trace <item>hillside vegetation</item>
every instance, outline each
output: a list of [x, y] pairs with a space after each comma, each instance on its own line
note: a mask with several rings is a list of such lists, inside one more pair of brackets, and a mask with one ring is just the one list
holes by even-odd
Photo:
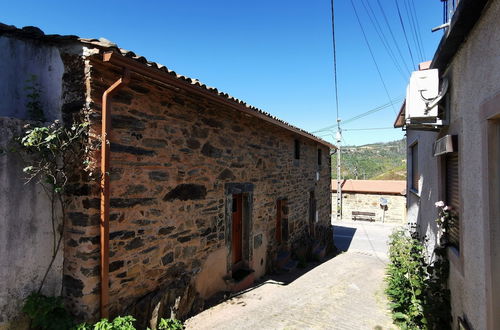
[[[384, 180], [406, 180], [406, 139], [400, 140], [384, 143], [377, 143], [360, 146], [344, 146], [341, 152], [341, 170], [343, 179], [361, 179]], [[332, 178], [336, 178], [337, 155], [335, 153], [332, 157]]]

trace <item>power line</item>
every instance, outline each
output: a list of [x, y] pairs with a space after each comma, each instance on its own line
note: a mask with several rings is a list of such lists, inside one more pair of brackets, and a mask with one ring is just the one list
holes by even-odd
[[[408, 66], [403, 55], [398, 43], [393, 32], [392, 27], [388, 20], [387, 16], [384, 9], [380, 2], [380, 0], [377, 0], [377, 3], [381, 12], [392, 39], [399, 54], [402, 62], [406, 70], [410, 75], [410, 70], [408, 70]], [[411, 69], [412, 65], [410, 65]]]
[[402, 28], [403, 32], [406, 42], [408, 49], [412, 61], [412, 65], [415, 69], [416, 67], [416, 63], [413, 57], [413, 56], [409, 42], [407, 37], [406, 30], [404, 26], [404, 22], [403, 21], [398, 3], [398, 0], [394, 0], [397, 10], [399, 18], [400, 24]]
[[336, 47], [335, 36], [334, 5], [334, 0], [330, 0], [331, 6], [331, 12], [332, 32], [333, 54], [334, 84], [335, 92], [336, 110], [337, 120], [339, 117], [339, 111], [338, 90], [337, 74], [336, 55]]
[[424, 57], [424, 62], [426, 59], [425, 54], [426, 56], [424, 45], [422, 41], [421, 35], [420, 31], [421, 31], [419, 22], [418, 17], [415, 6], [414, 1], [412, 0], [411, 3], [412, 12], [413, 12], [415, 19], [417, 29], [418, 33], [418, 36], [421, 47]]
[[344, 126], [346, 124], [362, 118], [369, 115], [387, 108], [390, 107], [391, 107], [396, 103], [398, 103], [402, 101], [402, 98], [400, 98], [396, 99], [390, 100], [390, 102], [384, 105], [366, 112], [358, 115], [347, 120], [343, 122]]
[[387, 39], [374, 11], [369, 2], [362, 0], [361, 2], [381, 42], [388, 54], [395, 66], [401, 74], [405, 82], [408, 78], [403, 71], [397, 60], [395, 55], [387, 40]]
[[[349, 123], [356, 120], [376, 112], [380, 111], [389, 107], [392, 105], [402, 101], [402, 97], [391, 99], [390, 102], [376, 107], [372, 109], [343, 121], [343, 124]], [[334, 124], [336, 125], [331, 125], [317, 130], [312, 132], [313, 133], [317, 133], [327, 131], [337, 127], [338, 125]]]
[[394, 129], [394, 127], [379, 127], [375, 128], [360, 128], [348, 129], [344, 129], [344, 131], [357, 131], [374, 130], [379, 130]]
[[375, 59], [373, 52], [369, 43], [365, 32], [360, 20], [358, 13], [354, 4], [353, 0], [350, 0], [351, 4], [353, 8], [359, 25], [362, 31], [364, 39], [366, 43], [378, 73], [382, 83], [385, 91], [388, 97], [389, 101], [391, 104], [394, 114], [396, 114], [396, 111], [393, 105], [390, 101], [391, 99], [385, 83], [381, 73], [378, 65]]
[[423, 62], [423, 55], [419, 42], [419, 40], [415, 23], [413, 15], [411, 11], [410, 5], [408, 0], [404, 0], [404, 2], [403, 2], [407, 17], [408, 17], [409, 24], [413, 41], [415, 45], [415, 48], [420, 57], [420, 61]]

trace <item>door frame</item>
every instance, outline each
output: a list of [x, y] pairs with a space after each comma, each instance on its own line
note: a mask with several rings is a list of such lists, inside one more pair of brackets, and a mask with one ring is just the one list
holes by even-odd
[[500, 91], [499, 93], [481, 105], [480, 109], [482, 149], [486, 152], [483, 152], [481, 161], [482, 165], [482, 180], [483, 200], [485, 204], [485, 208], [483, 232], [485, 240], [484, 244], [485, 264], [485, 283], [486, 309], [487, 329], [494, 329], [500, 327], [500, 316], [497, 312], [500, 307], [500, 284], [498, 280], [500, 272], [500, 207], [497, 202], [500, 197], [500, 187], [498, 186], [500, 167], [500, 106]]
[[[227, 252], [227, 273], [231, 274], [235, 271], [241, 268], [251, 268], [252, 262], [253, 252], [253, 223], [252, 218], [254, 185], [251, 183], [225, 183], [225, 190], [226, 208], [225, 215], [225, 240]], [[232, 237], [233, 195], [242, 195], [242, 246], [242, 260], [235, 265], [233, 262], [233, 241]]]

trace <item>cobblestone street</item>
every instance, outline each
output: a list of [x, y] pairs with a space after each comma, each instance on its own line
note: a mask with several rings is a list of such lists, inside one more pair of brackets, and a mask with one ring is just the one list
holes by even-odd
[[187, 321], [187, 329], [394, 329], [387, 308], [387, 301], [384, 294], [384, 268], [387, 261], [387, 237], [395, 226], [388, 224], [343, 221], [339, 223], [334, 223], [334, 239], [337, 246], [345, 252], [320, 264], [309, 264], [307, 268], [291, 274], [285, 274], [267, 277], [253, 288], [205, 311]]

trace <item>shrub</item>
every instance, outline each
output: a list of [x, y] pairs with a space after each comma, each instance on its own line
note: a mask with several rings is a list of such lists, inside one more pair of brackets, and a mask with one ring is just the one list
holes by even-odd
[[61, 297], [48, 297], [38, 293], [33, 293], [28, 296], [23, 307], [23, 312], [27, 314], [31, 321], [31, 327], [37, 329], [65, 330], [73, 328], [73, 320], [70, 314], [65, 310]]
[[435, 251], [435, 260], [430, 264], [426, 261], [425, 248], [424, 244], [415, 233], [412, 237], [401, 230], [393, 233], [390, 237], [389, 257], [390, 261], [387, 267], [387, 287], [386, 292], [390, 301], [390, 305], [395, 323], [403, 329], [449, 329], [451, 320], [449, 292], [447, 288], [448, 270], [449, 265], [446, 256], [446, 250], [438, 246]]
[[93, 325], [91, 325], [84, 323], [77, 326], [75, 330], [135, 330], [133, 323], [136, 319], [129, 315], [130, 316], [121, 316], [114, 318], [111, 322], [107, 319], [103, 319]]
[[[137, 320], [130, 315], [129, 316], [117, 317], [111, 321], [104, 319], [92, 325], [84, 323], [77, 326], [74, 330], [134, 330], [136, 329], [133, 323]], [[162, 318], [157, 328], [159, 330], [184, 330], [184, 325], [180, 320], [172, 319], [164, 319]]]
[[180, 320], [174, 319], [168, 318], [170, 319], [164, 319], [162, 318], [159, 323], [158, 328], [160, 330], [182, 330], [184, 329], [184, 325], [183, 324]]

